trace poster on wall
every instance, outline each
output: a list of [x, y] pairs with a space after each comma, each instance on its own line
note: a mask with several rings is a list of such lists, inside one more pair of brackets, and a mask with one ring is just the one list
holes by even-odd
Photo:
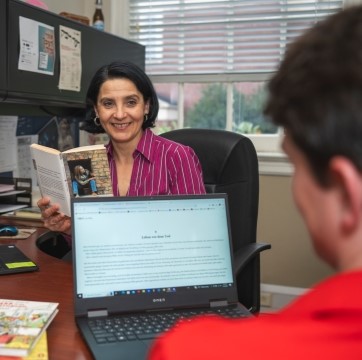
[[80, 92], [81, 88], [81, 76], [82, 72], [81, 55], [81, 32], [61, 25], [60, 28], [60, 70], [59, 83], [58, 88], [62, 90], [67, 90]]
[[11, 171], [15, 170], [17, 166], [16, 146], [16, 133], [18, 117], [16, 116], [0, 116], [0, 173]]
[[25, 18], [20, 16], [19, 21], [20, 47], [18, 65], [18, 69], [28, 71], [51, 75], [54, 75], [55, 53], [55, 38], [54, 27], [48, 25], [40, 22]]

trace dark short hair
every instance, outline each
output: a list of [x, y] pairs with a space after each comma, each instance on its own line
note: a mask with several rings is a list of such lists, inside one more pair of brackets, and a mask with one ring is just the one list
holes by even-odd
[[360, 172], [362, 169], [362, 6], [354, 6], [341, 11], [318, 23], [293, 43], [289, 47], [279, 69], [268, 84], [269, 96], [264, 111], [265, 115], [271, 118], [273, 123], [284, 128], [295, 144], [305, 155], [317, 180], [323, 185], [328, 185], [328, 165], [332, 157], [339, 155], [349, 158]]
[[115, 61], [98, 69], [91, 81], [87, 91], [86, 100], [87, 109], [85, 121], [80, 128], [91, 133], [105, 133], [104, 129], [100, 126], [96, 126], [94, 123], [95, 112], [94, 111], [94, 105], [96, 105], [100, 89], [103, 83], [108, 80], [113, 79], [124, 78], [129, 80], [134, 83], [138, 90], [142, 95], [145, 102], [149, 101], [149, 111], [147, 120], [143, 123], [142, 128], [144, 129], [154, 127], [158, 115], [159, 105], [157, 95], [153, 85], [150, 79], [142, 69], [133, 63], [125, 61]]

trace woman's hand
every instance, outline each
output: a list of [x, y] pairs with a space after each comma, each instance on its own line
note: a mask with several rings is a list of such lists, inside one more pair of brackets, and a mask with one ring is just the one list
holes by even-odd
[[59, 204], [50, 204], [50, 199], [47, 197], [42, 197], [37, 203], [38, 207], [40, 208], [45, 227], [52, 231], [60, 232], [65, 233], [69, 235], [71, 234], [71, 218], [67, 216], [63, 213], [59, 212]]

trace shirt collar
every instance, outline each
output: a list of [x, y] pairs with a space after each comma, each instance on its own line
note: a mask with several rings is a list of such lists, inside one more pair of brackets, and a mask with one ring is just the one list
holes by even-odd
[[[154, 151], [156, 136], [151, 130], [152, 129], [146, 128], [148, 129], [145, 129], [133, 155], [134, 157], [138, 154], [139, 154], [146, 158], [149, 162], [153, 162], [155, 151]], [[114, 152], [113, 144], [110, 140], [107, 145], [105, 145], [107, 152], [108, 156], [112, 158], [113, 158]]]

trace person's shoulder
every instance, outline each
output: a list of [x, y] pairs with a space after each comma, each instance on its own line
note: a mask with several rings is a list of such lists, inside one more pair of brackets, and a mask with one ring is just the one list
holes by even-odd
[[161, 148], [169, 158], [177, 159], [182, 162], [183, 161], [190, 160], [190, 159], [195, 157], [196, 154], [192, 148], [186, 145], [158, 136], [157, 142], [158, 141], [159, 148]]
[[168, 150], [174, 151], [181, 150], [186, 150], [191, 149], [190, 147], [174, 141], [166, 138], [159, 135], [153, 134], [155, 143], [156, 143], [159, 145], [165, 146]]
[[[166, 359], [186, 359], [191, 357], [196, 359], [200, 358], [219, 359], [234, 359], [238, 358], [242, 355], [249, 356], [256, 351], [255, 345], [260, 341], [260, 334], [272, 333], [271, 328], [266, 325], [264, 327], [264, 321], [254, 318], [250, 319], [236, 320], [225, 319], [217, 317], [210, 316], [197, 318], [190, 322], [178, 324], [180, 325], [172, 329], [161, 338], [155, 342], [150, 354], [150, 359], [156, 359], [162, 355]], [[262, 358], [260, 355], [267, 357], [268, 353], [267, 348], [262, 347], [258, 353], [258, 358]], [[243, 345], [242, 350], [236, 345], [242, 341]], [[208, 342], [202, 341], [205, 334], [207, 334]], [[264, 343], [269, 344], [268, 337]], [[188, 344], [187, 348], [183, 345]]]
[[159, 135], [153, 135], [155, 136], [155, 140], [158, 144], [165, 145], [169, 146], [171, 148], [175, 148], [175, 149], [179, 147], [183, 147], [185, 146], [181, 144], [166, 138]]

